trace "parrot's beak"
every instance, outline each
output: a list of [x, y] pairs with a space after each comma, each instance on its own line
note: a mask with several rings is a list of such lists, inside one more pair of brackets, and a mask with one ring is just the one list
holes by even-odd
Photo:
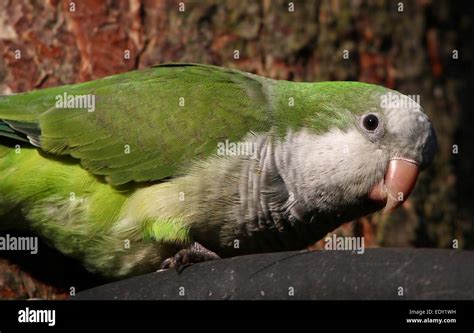
[[419, 172], [419, 164], [412, 160], [403, 158], [395, 158], [390, 160], [388, 166], [384, 179], [370, 190], [369, 194], [369, 198], [374, 201], [385, 205], [383, 212], [386, 213], [391, 212], [403, 204], [415, 186]]

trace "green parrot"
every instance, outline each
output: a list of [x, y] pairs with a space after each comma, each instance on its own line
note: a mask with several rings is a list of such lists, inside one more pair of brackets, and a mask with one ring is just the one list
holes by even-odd
[[330, 82], [304, 83], [270, 79], [238, 70], [198, 64], [166, 64], [87, 82], [0, 97], [0, 211], [2, 228], [25, 228], [37, 234], [64, 254], [80, 260], [88, 270], [110, 278], [119, 278], [218, 258], [254, 253], [302, 249], [317, 241], [341, 224], [384, 208], [387, 212], [400, 206], [413, 189], [419, 172], [429, 165], [437, 149], [436, 136], [430, 121], [417, 102], [397, 92], [375, 85], [356, 82]]

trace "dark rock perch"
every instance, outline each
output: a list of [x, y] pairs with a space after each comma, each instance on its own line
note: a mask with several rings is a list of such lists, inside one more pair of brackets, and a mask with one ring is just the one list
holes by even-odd
[[455, 250], [409, 249], [367, 249], [363, 255], [345, 251], [289, 252], [261, 254], [237, 257], [198, 264], [185, 268], [179, 276], [175, 270], [161, 271], [108, 284], [78, 293], [73, 299], [173, 300], [344, 300], [447, 300], [474, 299], [474, 252]]

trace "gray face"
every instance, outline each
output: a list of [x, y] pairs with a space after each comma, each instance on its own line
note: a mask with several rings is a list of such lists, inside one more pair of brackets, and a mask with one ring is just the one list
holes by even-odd
[[276, 156], [281, 156], [279, 169], [286, 184], [294, 184], [291, 189], [297, 197], [308, 209], [325, 213], [340, 212], [344, 214], [344, 209], [365, 204], [368, 194], [374, 186], [384, 180], [390, 161], [395, 158], [410, 160], [423, 169], [432, 161], [437, 146], [435, 133], [428, 118], [421, 110], [420, 106], [401, 94], [390, 92], [401, 98], [399, 105], [384, 104], [368, 106], [366, 113], [354, 117], [353, 125], [343, 130], [335, 128], [325, 134], [316, 134], [307, 129], [289, 133], [276, 149]]
[[423, 112], [420, 105], [406, 96], [395, 92], [390, 92], [380, 97], [382, 99], [389, 95], [390, 97], [386, 99], [392, 102], [381, 103], [381, 106], [376, 108], [377, 112], [370, 112], [358, 117], [358, 127], [363, 135], [364, 135], [378, 148], [386, 150], [391, 158], [399, 157], [414, 160], [420, 165], [421, 169], [425, 169], [431, 162], [437, 149], [437, 141], [435, 132], [429, 119]]

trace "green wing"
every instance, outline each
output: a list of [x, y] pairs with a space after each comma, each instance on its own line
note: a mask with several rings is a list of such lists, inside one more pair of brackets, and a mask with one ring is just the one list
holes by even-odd
[[[21, 139], [25, 137], [44, 151], [52, 154], [69, 155], [80, 160], [81, 165], [94, 174], [105, 176], [107, 181], [116, 186], [131, 181], [139, 182], [158, 180], [175, 175], [177, 171], [188, 166], [194, 161], [217, 152], [217, 143], [226, 140], [239, 141], [250, 131], [258, 132], [269, 130], [272, 122], [270, 106], [264, 86], [272, 84], [272, 81], [239, 71], [211, 66], [188, 64], [169, 64], [121, 74], [85, 83], [46, 89], [0, 98], [0, 135]], [[56, 102], [65, 92], [68, 96], [95, 95], [95, 112], [90, 112], [85, 108], [56, 108]]]

